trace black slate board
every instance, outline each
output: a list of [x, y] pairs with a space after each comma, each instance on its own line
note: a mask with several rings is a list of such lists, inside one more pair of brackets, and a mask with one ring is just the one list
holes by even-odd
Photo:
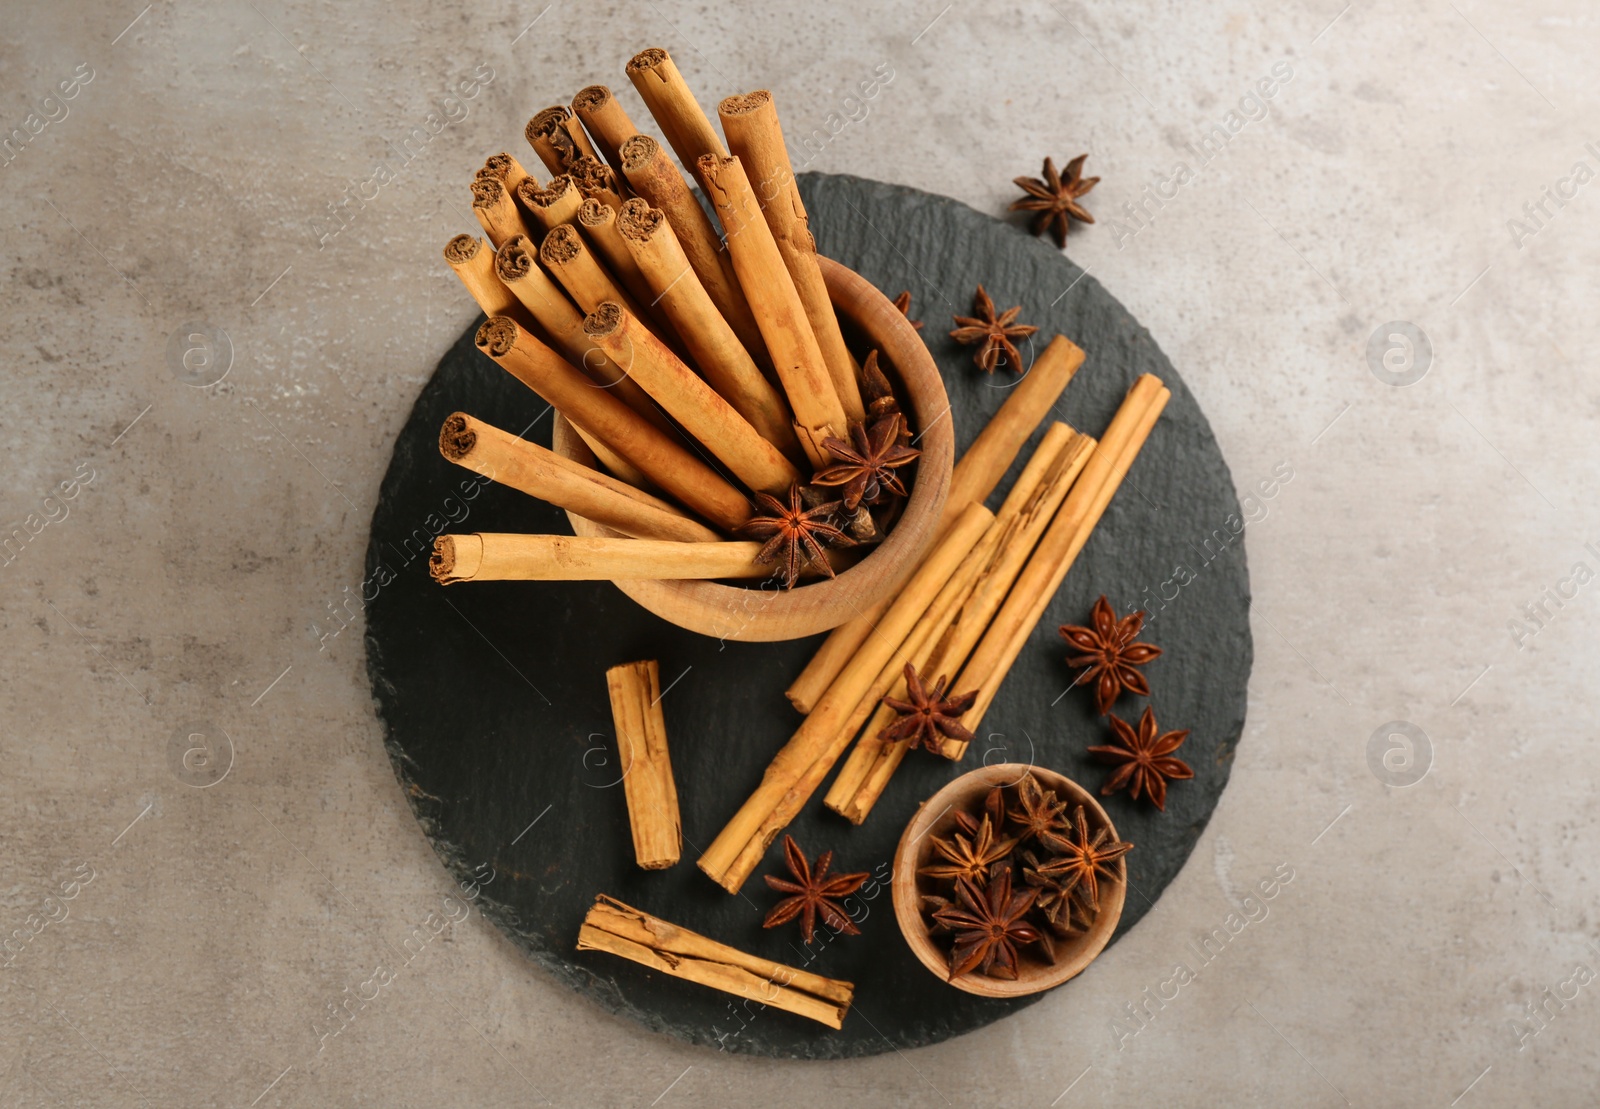
[[[893, 921], [887, 877], [897, 839], [920, 800], [978, 760], [1038, 762], [1098, 789], [1108, 771], [1083, 753], [1107, 734], [1083, 688], [1061, 696], [1071, 680], [1057, 624], [1086, 622], [1092, 601], [1104, 591], [1119, 611], [1160, 605], [1146, 637], [1167, 652], [1147, 669], [1161, 726], [1193, 729], [1181, 753], [1195, 768], [1195, 780], [1172, 785], [1165, 814], [1116, 794], [1105, 803], [1122, 836], [1138, 845], [1128, 857], [1131, 889], [1118, 935], [1135, 925], [1183, 865], [1223, 789], [1243, 723], [1252, 651], [1240, 510], [1228, 469], [1196, 402], [1149, 334], [1095, 281], [1046, 243], [949, 199], [849, 177], [806, 175], [800, 183], [822, 249], [892, 295], [908, 288], [951, 397], [958, 447], [964, 449], [1004, 398], [1011, 375], [984, 376], [946, 335], [953, 310], [966, 314], [980, 279], [1002, 307], [1021, 303], [1023, 319], [1075, 339], [1089, 354], [1055, 415], [1098, 434], [1138, 372], [1158, 373], [1174, 394], [1147, 446], [1013, 670], [963, 768], [923, 754], [909, 757], [865, 826], [852, 828], [814, 801], [790, 829], [810, 853], [835, 848], [841, 868], [871, 872], [861, 934], [803, 948], [793, 926], [765, 932], [759, 922], [776, 899], [757, 875], [731, 897], [700, 874], [693, 861], [756, 784], [769, 760], [800, 720], [782, 696], [821, 638], [777, 644], [722, 643], [677, 629], [640, 609], [608, 583], [434, 585], [426, 574], [426, 550], [438, 531], [567, 531], [558, 511], [443, 462], [435, 444], [441, 421], [457, 408], [548, 444], [551, 421], [539, 399], [473, 349], [471, 328], [443, 359], [398, 438], [373, 521], [368, 561], [368, 667], [396, 773], [425, 832], [456, 879], [482, 883], [477, 904], [542, 968], [608, 1008], [655, 1030], [734, 1052], [810, 1058], [858, 1056], [933, 1043], [1001, 1018], [1037, 998], [998, 1002], [951, 990], [915, 961]], [[857, 984], [856, 1003], [841, 1032], [573, 947], [581, 919], [599, 891], [743, 949]], [[603, 671], [624, 660], [659, 658], [685, 835], [684, 859], [671, 871], [646, 873], [633, 866]], [[1126, 696], [1115, 711], [1132, 721], [1143, 702]], [[778, 844], [758, 874], [782, 869]], [[990, 502], [996, 508], [1021, 461]]]

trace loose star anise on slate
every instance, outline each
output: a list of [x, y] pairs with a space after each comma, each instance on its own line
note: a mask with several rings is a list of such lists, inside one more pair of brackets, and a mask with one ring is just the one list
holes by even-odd
[[896, 741], [907, 740], [912, 750], [920, 745], [935, 753], [939, 750], [942, 736], [969, 742], [975, 738], [972, 732], [960, 724], [959, 718], [974, 705], [978, 695], [976, 690], [949, 699], [945, 698], [947, 677], [941, 676], [929, 690], [921, 681], [913, 664], [907, 662], [904, 672], [909, 700], [905, 701], [885, 696], [882, 703], [901, 714], [900, 719], [883, 730], [879, 738]]
[[1059, 247], [1063, 247], [1072, 219], [1094, 224], [1094, 217], [1078, 203], [1078, 198], [1089, 192], [1099, 182], [1100, 177], [1082, 178], [1082, 169], [1087, 153], [1072, 159], [1068, 164], [1064, 175], [1058, 175], [1051, 158], [1046, 158], [1043, 167], [1044, 179], [1017, 176], [1013, 182], [1028, 195], [1013, 202], [1009, 210], [1034, 212], [1032, 231], [1036, 235], [1048, 229]]
[[894, 306], [901, 311], [903, 315], [907, 317], [908, 322], [913, 329], [920, 331], [924, 325], [923, 321], [909, 319], [909, 310], [911, 303], [911, 295], [909, 291], [904, 291], [892, 301]]
[[965, 345], [982, 344], [974, 359], [975, 364], [991, 375], [1002, 362], [1010, 369], [1021, 373], [1023, 360], [1012, 340], [1030, 337], [1039, 330], [1036, 326], [1014, 324], [1022, 308], [1015, 306], [997, 315], [993, 301], [980, 283], [974, 298], [974, 317], [953, 316], [959, 326], [948, 334], [951, 338]]
[[1172, 754], [1190, 734], [1188, 729], [1159, 733], [1152, 709], [1147, 706], [1144, 710], [1137, 730], [1113, 714], [1107, 718], [1121, 746], [1092, 746], [1086, 750], [1103, 761], [1121, 764], [1101, 789], [1103, 796], [1127, 786], [1131, 799], [1137, 800], [1143, 793], [1163, 812], [1167, 781], [1193, 779], [1193, 768]]
[[792, 837], [785, 835], [785, 862], [794, 877], [794, 881], [764, 874], [765, 882], [773, 889], [793, 895], [779, 902], [767, 915], [763, 922], [764, 928], [772, 928], [799, 917], [803, 941], [809, 944], [813, 938], [816, 920], [820, 916], [825, 924], [845, 934], [859, 934], [859, 930], [836, 900], [856, 892], [870, 876], [866, 872], [828, 876], [833, 852], [825, 851], [812, 866]]
[[1080, 805], [1074, 812], [1072, 833], [1061, 835], [1047, 832], [1042, 838], [1043, 845], [1056, 853], [1056, 857], [1036, 867], [1034, 871], [1037, 877], [1057, 886], [1062, 895], [1073, 894], [1087, 910], [1098, 912], [1100, 879], [1107, 878], [1115, 881], [1121, 878], [1113, 864], [1134, 846], [1130, 843], [1112, 840], [1110, 830], [1105, 827], [1098, 828], [1091, 838], [1084, 809]]
[[992, 977], [1017, 978], [1017, 945], [1038, 942], [1042, 937], [1040, 931], [1022, 919], [1033, 905], [1039, 891], [1031, 888], [1014, 893], [1009, 869], [998, 872], [986, 891], [966, 879], [957, 882], [957, 905], [935, 913], [936, 919], [956, 934], [951, 954], [950, 979], [975, 969]]
[[1068, 665], [1090, 667], [1078, 680], [1094, 679], [1097, 712], [1104, 716], [1118, 696], [1125, 690], [1144, 696], [1150, 695], [1147, 679], [1134, 667], [1143, 666], [1161, 655], [1161, 648], [1136, 642], [1146, 614], [1139, 610], [1118, 621], [1106, 597], [1102, 595], [1093, 607], [1091, 615], [1092, 627], [1064, 625], [1058, 630], [1068, 644], [1083, 653], [1068, 659]]
[[1016, 839], [997, 839], [994, 823], [986, 814], [979, 825], [976, 835], [969, 838], [958, 831], [947, 839], [929, 836], [929, 841], [935, 853], [946, 861], [936, 862], [918, 870], [918, 875], [943, 880], [966, 880], [981, 886], [987, 884], [991, 868], [1005, 859], [1016, 846]]
[[1045, 791], [1030, 772], [1023, 776], [1017, 787], [1019, 808], [1008, 810], [1006, 815], [1011, 824], [1020, 828], [1022, 840], [1038, 841], [1047, 833], [1062, 834], [1067, 830], [1066, 801], [1058, 801], [1054, 791]]
[[834, 501], [808, 509], [803, 506], [798, 484], [791, 486], [788, 506], [766, 493], [756, 493], [756, 499], [763, 512], [736, 529], [736, 534], [747, 539], [767, 539], [766, 544], [756, 556], [757, 561], [764, 564], [772, 562], [781, 550], [784, 554], [783, 576], [785, 588], [793, 588], [804, 565], [809, 564], [819, 568], [831, 578], [835, 575], [823, 549], [823, 541], [847, 547], [854, 542], [838, 528], [827, 522], [839, 510], [840, 502]]
[[852, 512], [863, 503], [872, 504], [879, 502], [889, 493], [905, 497], [907, 489], [895, 471], [920, 457], [921, 451], [899, 444], [903, 417], [896, 412], [867, 426], [853, 423], [850, 428], [851, 442], [829, 437], [822, 444], [836, 459], [835, 464], [815, 474], [813, 484], [825, 486], [844, 486], [843, 501], [845, 508]]

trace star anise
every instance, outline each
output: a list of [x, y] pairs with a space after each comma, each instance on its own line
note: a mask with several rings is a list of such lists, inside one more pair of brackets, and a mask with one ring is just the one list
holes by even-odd
[[972, 732], [960, 724], [959, 718], [973, 706], [978, 695], [976, 690], [945, 699], [947, 676], [941, 676], [929, 690], [921, 681], [914, 665], [907, 662], [904, 673], [909, 701], [904, 701], [885, 696], [882, 703], [901, 714], [900, 719], [883, 730], [879, 738], [896, 741], [907, 740], [911, 749], [921, 745], [934, 752], [939, 751], [942, 736], [969, 742], [975, 738]]
[[1007, 811], [1007, 817], [1011, 824], [1020, 828], [1022, 841], [1039, 841], [1045, 833], [1061, 834], [1067, 830], [1066, 801], [1058, 801], [1055, 791], [1045, 791], [1032, 774], [1028, 772], [1017, 785], [1018, 807]]
[[997, 315], [993, 301], [981, 284], [977, 288], [974, 300], [974, 317], [953, 316], [958, 327], [949, 333], [951, 338], [964, 345], [983, 344], [973, 359], [976, 365], [991, 375], [1001, 363], [1018, 372], [1022, 371], [1022, 360], [1013, 340], [1030, 337], [1039, 330], [1036, 326], [1014, 324], [1022, 308], [1017, 305]]
[[1125, 690], [1144, 696], [1150, 695], [1147, 679], [1134, 667], [1143, 666], [1161, 655], [1161, 649], [1152, 645], [1135, 642], [1143, 624], [1146, 612], [1136, 611], [1118, 621], [1107, 599], [1103, 594], [1093, 607], [1091, 615], [1092, 627], [1064, 625], [1058, 630], [1068, 644], [1082, 653], [1067, 660], [1070, 666], [1085, 666], [1090, 668], [1077, 680], [1094, 679], [1097, 712], [1104, 716], [1118, 696]]
[[992, 977], [1018, 978], [1017, 945], [1038, 942], [1041, 932], [1023, 919], [1036, 900], [1038, 891], [1032, 887], [1013, 893], [1010, 870], [1002, 870], [985, 890], [965, 878], [957, 882], [957, 905], [937, 913], [936, 918], [956, 934], [951, 954], [950, 979], [975, 969]]
[[809, 944], [813, 938], [816, 920], [820, 916], [824, 923], [842, 933], [854, 935], [860, 932], [837, 900], [857, 891], [870, 876], [866, 873], [828, 875], [833, 853], [827, 850], [818, 857], [814, 866], [808, 863], [804, 854], [791, 836], [785, 835], [785, 862], [794, 880], [764, 874], [765, 882], [773, 889], [793, 895], [780, 901], [765, 917], [762, 925], [769, 929], [799, 917], [803, 941]]
[[1190, 734], [1188, 729], [1159, 733], [1152, 709], [1146, 705], [1137, 730], [1113, 714], [1107, 718], [1121, 746], [1092, 746], [1086, 750], [1103, 761], [1121, 764], [1101, 789], [1102, 795], [1110, 794], [1126, 786], [1132, 799], [1137, 800], [1143, 793], [1163, 812], [1167, 781], [1193, 779], [1193, 768], [1172, 754]]
[[825, 486], [844, 486], [842, 497], [845, 508], [853, 512], [861, 503], [873, 504], [882, 500], [890, 493], [905, 497], [907, 489], [895, 471], [915, 460], [922, 452], [899, 443], [903, 418], [897, 411], [869, 425], [855, 424], [850, 425], [850, 442], [831, 437], [824, 439], [823, 445], [836, 459], [835, 464], [815, 474], [813, 484]]
[[956, 831], [948, 839], [930, 836], [929, 841], [936, 854], [945, 860], [920, 868], [917, 875], [942, 880], [966, 880], [981, 886], [987, 884], [991, 868], [1005, 859], [1016, 846], [1015, 838], [997, 839], [995, 823], [986, 814], [980, 822], [976, 835], [970, 837]]
[[1051, 159], [1046, 157], [1043, 167], [1044, 180], [1027, 177], [1016, 177], [1013, 182], [1028, 195], [1013, 202], [1009, 210], [1034, 212], [1032, 231], [1036, 235], [1048, 229], [1059, 247], [1063, 247], [1072, 219], [1094, 224], [1094, 217], [1078, 203], [1078, 198], [1089, 192], [1100, 181], [1100, 177], [1082, 178], [1082, 169], [1087, 153], [1073, 159], [1067, 164], [1065, 174], [1059, 176]]
[[1077, 898], [1062, 890], [1060, 885], [1046, 877], [1041, 877], [1037, 871], [1041, 861], [1031, 852], [1022, 852], [1024, 881], [1039, 891], [1035, 907], [1044, 919], [1059, 936], [1067, 938], [1082, 934], [1093, 923], [1094, 913], [1081, 905]]
[[958, 810], [954, 816], [955, 825], [971, 838], [979, 833], [981, 819], [986, 818], [990, 820], [994, 828], [1003, 830], [1005, 817], [1004, 791], [1002, 786], [995, 786], [986, 796], [981, 816], [964, 810]]
[[823, 542], [844, 546], [853, 545], [848, 535], [827, 521], [839, 510], [840, 502], [834, 501], [808, 509], [803, 506], [799, 486], [791, 485], [788, 506], [766, 493], [757, 493], [756, 498], [762, 512], [735, 530], [743, 538], [768, 540], [756, 557], [756, 561], [764, 564], [772, 562], [781, 551], [784, 555], [783, 582], [785, 588], [792, 588], [799, 578], [802, 568], [808, 564], [819, 568], [831, 578], [835, 575], [823, 549]]
[[906, 316], [911, 327], [919, 332], [924, 326], [923, 320], [913, 320], [909, 318], [909, 310], [911, 303], [911, 295], [909, 291], [904, 291], [892, 301], [894, 306]]
[[1073, 814], [1074, 829], [1067, 834], [1046, 833], [1041, 841], [1045, 847], [1057, 853], [1055, 857], [1033, 869], [1036, 877], [1056, 886], [1062, 895], [1073, 894], [1087, 910], [1099, 912], [1100, 879], [1120, 880], [1121, 876], [1115, 863], [1134, 846], [1130, 843], [1113, 840], [1108, 827], [1098, 827], [1091, 838], [1084, 808], [1080, 805]]

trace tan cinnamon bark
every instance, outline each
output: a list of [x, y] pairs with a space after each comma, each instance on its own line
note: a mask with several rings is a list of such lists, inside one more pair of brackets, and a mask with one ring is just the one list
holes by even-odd
[[444, 248], [445, 260], [486, 316], [506, 315], [526, 320], [527, 313], [510, 290], [498, 278], [495, 267], [496, 261], [494, 252], [475, 236], [463, 234], [452, 237]]
[[[1010, 390], [1008, 397], [955, 466], [940, 528], [946, 528], [968, 503], [987, 500], [1024, 445], [1055, 404], [1083, 361], [1084, 352], [1064, 336], [1056, 335], [1024, 378]], [[832, 632], [794, 683], [785, 694], [800, 712], [807, 713], [870, 633], [892, 598], [887, 598]]]
[[798, 293], [834, 387], [850, 422], [863, 422], [865, 414], [856, 363], [848, 349], [816, 258], [816, 245], [795, 179], [771, 92], [761, 90], [724, 99], [717, 108], [732, 154], [742, 162], [764, 217]]
[[525, 127], [525, 137], [552, 175], [564, 174], [573, 159], [584, 154], [593, 156], [595, 152], [581, 126], [568, 107], [557, 105], [545, 109], [536, 114]]
[[531, 179], [520, 186], [517, 195], [522, 207], [529, 215], [541, 238], [555, 227], [575, 220], [583, 198], [570, 176], [563, 173], [552, 178], [544, 188], [534, 186]]
[[497, 249], [510, 239], [520, 235], [526, 236], [527, 230], [516, 204], [500, 179], [491, 176], [475, 179], [471, 187], [473, 212], [493, 246]]
[[[979, 690], [978, 700], [963, 720], [970, 729], [979, 726], [1005, 678], [1142, 447], [1171, 394], [1154, 375], [1144, 374], [1135, 382], [1067, 498], [1016, 581], [1014, 587], [964, 667], [962, 679]], [[941, 752], [954, 759], [965, 753], [966, 744], [946, 742]]]
[[624, 199], [617, 177], [610, 166], [593, 156], [585, 155], [575, 159], [567, 170], [583, 198], [593, 198], [615, 209], [619, 209]]
[[621, 145], [639, 131], [607, 85], [592, 85], [581, 90], [573, 99], [571, 107], [592, 139], [592, 144], [618, 174], [622, 173]]
[[737, 158], [708, 155], [698, 162], [699, 176], [723, 225], [734, 270], [755, 314], [767, 350], [796, 420], [796, 434], [812, 466], [822, 468], [831, 458], [823, 444], [826, 438], [848, 436], [848, 421], [797, 292], [772, 235], [762, 215], [742, 165]]
[[620, 304], [636, 317], [642, 313], [636, 303], [589, 249], [575, 227], [568, 223], [550, 230], [540, 247], [539, 258], [545, 269], [551, 274], [586, 313], [591, 312], [607, 301]]
[[801, 475], [774, 445], [765, 440], [736, 410], [639, 321], [618, 304], [606, 301], [587, 317], [583, 326], [587, 335], [617, 363], [628, 366], [630, 375], [657, 403], [747, 487], [776, 495], [786, 492], [792, 484], [801, 480]]
[[606, 677], [637, 865], [646, 870], [664, 869], [678, 862], [681, 851], [681, 829], [677, 794], [670, 760], [657, 661], [651, 660], [618, 665], [607, 670]]
[[751, 1001], [781, 1009], [839, 1030], [853, 1000], [853, 985], [753, 956], [640, 911], [602, 894], [588, 913], [580, 930], [577, 949], [605, 951], [668, 975], [687, 980]]
[[651, 295], [650, 299], [662, 310], [703, 376], [762, 436], [792, 458], [800, 457], [787, 401], [759, 369], [713, 301], [693, 269], [664, 213], [639, 197], [626, 201], [615, 224]]
[[703, 155], [713, 154], [723, 158], [727, 152], [707, 115], [700, 107], [667, 51], [652, 47], [637, 54], [627, 63], [626, 73], [683, 165], [692, 168]]
[[710, 579], [750, 579], [768, 576], [772, 569], [754, 561], [763, 544], [743, 541], [688, 542], [609, 537], [495, 533], [475, 533], [437, 536], [429, 567], [434, 579], [446, 585], [469, 581], [590, 581]]
[[680, 171], [656, 141], [642, 134], [626, 139], [620, 149], [624, 173], [634, 191], [652, 206], [664, 212], [685, 254], [706, 291], [751, 357], [759, 364], [768, 364], [768, 355], [751, 308], [717, 232]]
[[448, 461], [631, 537], [681, 542], [715, 542], [721, 538], [715, 531], [684, 515], [678, 507], [584, 465], [458, 411], [446, 419], [440, 431], [440, 452]]
[[731, 530], [751, 518], [752, 510], [747, 499], [678, 441], [647, 421], [606, 389], [595, 388], [590, 380], [508, 317], [499, 316], [486, 321], [478, 331], [475, 345], [563, 413], [574, 425], [587, 431], [630, 463], [675, 500], [723, 530]]
[[786, 827], [820, 784], [849, 741], [838, 739], [838, 726], [856, 707], [874, 679], [954, 574], [994, 517], [983, 505], [972, 505], [912, 576], [882, 620], [879, 632], [830, 690], [773, 759], [759, 785], [698, 860], [699, 868], [729, 892], [738, 892], [778, 833]]
[[[514, 155], [506, 151], [488, 156], [483, 167], [478, 172], [478, 176], [491, 175], [501, 180], [507, 193], [515, 198], [517, 188], [532, 176]], [[538, 187], [538, 183], [535, 179], [534, 187]]]
[[576, 221], [584, 236], [599, 256], [606, 270], [619, 282], [636, 304], [644, 310], [653, 331], [677, 344], [680, 338], [675, 327], [657, 302], [657, 296], [644, 276], [618, 225], [618, 209], [593, 198], [586, 198], [580, 208]]

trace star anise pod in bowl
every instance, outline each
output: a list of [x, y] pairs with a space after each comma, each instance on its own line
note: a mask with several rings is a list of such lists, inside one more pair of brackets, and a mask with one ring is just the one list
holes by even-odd
[[891, 494], [902, 497], [907, 495], [907, 488], [895, 471], [917, 459], [921, 452], [900, 443], [904, 417], [896, 411], [868, 425], [851, 424], [849, 442], [836, 438], [826, 438], [823, 445], [834, 457], [836, 463], [816, 473], [812, 480], [815, 486], [842, 487], [842, 501], [845, 509], [852, 512], [863, 504], [877, 504]]
[[783, 556], [780, 570], [785, 588], [793, 588], [806, 567], [816, 568], [831, 578], [834, 573], [823, 546], [852, 546], [854, 541], [831, 522], [841, 507], [841, 502], [830, 502], [807, 508], [803, 502], [800, 487], [791, 485], [787, 505], [766, 493], [756, 493], [761, 512], [735, 530], [738, 537], [767, 541], [755, 560], [766, 565]]
[[968, 879], [958, 880], [956, 888], [957, 904], [936, 914], [936, 919], [954, 932], [955, 938], [951, 953], [949, 977], [953, 979], [974, 970], [990, 976], [1013, 979], [1018, 977], [1018, 945], [1038, 942], [1042, 936], [1039, 930], [1024, 919], [1037, 897], [1038, 889], [1026, 888], [1013, 893], [1011, 873], [1008, 869], [999, 872], [984, 890]]

